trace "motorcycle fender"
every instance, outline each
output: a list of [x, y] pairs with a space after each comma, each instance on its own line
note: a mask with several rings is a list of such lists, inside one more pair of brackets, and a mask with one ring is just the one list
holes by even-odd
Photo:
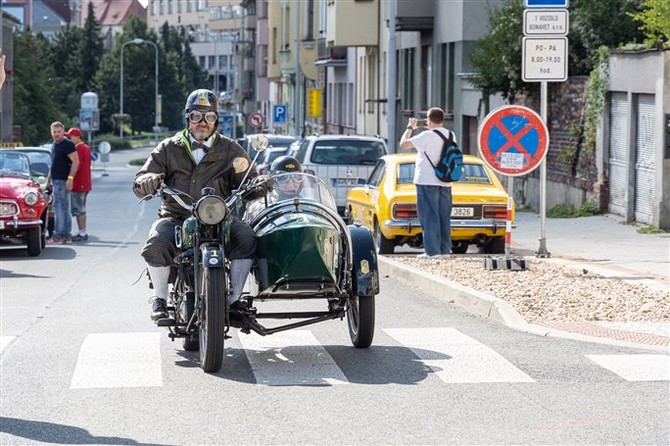
[[213, 245], [211, 246], [201, 246], [201, 261], [203, 266], [211, 268], [222, 268], [224, 264], [223, 250], [220, 245]]
[[371, 231], [366, 227], [351, 224], [348, 228], [351, 236], [353, 252], [353, 269], [352, 273], [354, 293], [358, 296], [373, 296], [379, 294], [379, 280], [377, 256]]

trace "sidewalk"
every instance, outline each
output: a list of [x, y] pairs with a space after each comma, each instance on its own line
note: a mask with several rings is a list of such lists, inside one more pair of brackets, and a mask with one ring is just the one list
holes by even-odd
[[[666, 293], [670, 292], [670, 234], [640, 234], [636, 231], [641, 225], [624, 224], [617, 217], [608, 215], [567, 219], [546, 219], [546, 248], [550, 255], [545, 261], [581, 268], [602, 276], [619, 279], [632, 284], [640, 284]], [[381, 272], [411, 283], [434, 295], [446, 298], [469, 311], [495, 320], [516, 329], [544, 336], [553, 336], [607, 344], [641, 348], [668, 353], [670, 345], [670, 321], [642, 323], [616, 323], [602, 322], [556, 323], [528, 324], [512, 305], [494, 296], [466, 287], [437, 275], [432, 275], [396, 261], [391, 257], [379, 256]], [[533, 213], [516, 213], [517, 228], [512, 231], [512, 257], [535, 259], [540, 237], [540, 216]]]

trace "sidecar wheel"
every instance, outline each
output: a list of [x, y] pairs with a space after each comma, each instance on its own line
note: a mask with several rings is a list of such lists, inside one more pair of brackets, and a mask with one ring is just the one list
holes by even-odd
[[347, 319], [350, 337], [353, 345], [357, 348], [368, 348], [371, 344], [374, 336], [375, 316], [375, 307], [374, 296], [353, 296], [350, 300], [347, 312]]
[[196, 311], [200, 311], [199, 344], [201, 368], [208, 373], [219, 371], [223, 361], [224, 343], [225, 303], [227, 292], [227, 285], [225, 279], [225, 273], [223, 268], [205, 268], [200, 268], [200, 302], [201, 308]]

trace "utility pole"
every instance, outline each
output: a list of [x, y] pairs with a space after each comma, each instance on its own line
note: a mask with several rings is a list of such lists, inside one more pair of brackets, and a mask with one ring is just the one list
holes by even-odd
[[396, 33], [395, 29], [396, 25], [397, 0], [389, 0], [387, 4], [388, 6], [388, 27], [389, 39], [387, 53], [387, 90], [388, 94], [387, 99], [387, 131], [388, 139], [387, 144], [391, 153], [397, 153], [398, 139], [396, 133], [396, 98], [397, 94], [396, 87]]

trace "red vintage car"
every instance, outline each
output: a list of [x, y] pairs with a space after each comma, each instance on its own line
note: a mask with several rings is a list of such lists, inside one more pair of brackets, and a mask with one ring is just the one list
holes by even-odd
[[4, 245], [13, 244], [22, 244], [27, 245], [27, 251], [30, 256], [38, 256], [41, 252], [46, 243], [47, 227], [47, 212], [48, 206], [47, 199], [39, 183], [33, 180], [29, 158], [25, 154], [7, 151], [0, 151], [0, 244]]

